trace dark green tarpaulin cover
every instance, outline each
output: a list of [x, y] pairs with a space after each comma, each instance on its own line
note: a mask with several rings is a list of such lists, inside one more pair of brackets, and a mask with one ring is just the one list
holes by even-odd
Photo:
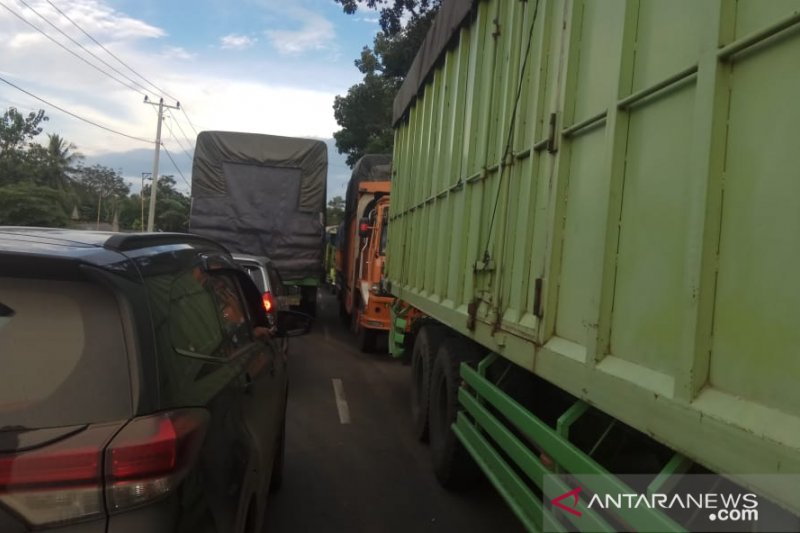
[[192, 170], [192, 205], [190, 221], [190, 231], [216, 240], [227, 247], [231, 252], [267, 256], [274, 261], [284, 280], [297, 280], [311, 277], [320, 279], [323, 274], [327, 172], [327, 147], [323, 141], [249, 133], [205, 131], [198, 134]]

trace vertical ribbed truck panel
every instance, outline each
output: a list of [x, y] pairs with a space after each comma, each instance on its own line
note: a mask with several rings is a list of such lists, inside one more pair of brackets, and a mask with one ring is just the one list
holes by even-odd
[[[800, 298], [800, 194], [798, 137], [800, 80], [800, 2], [723, 2], [530, 0], [444, 1], [444, 22], [436, 22], [394, 106], [395, 136], [394, 171], [386, 269], [394, 295], [464, 336], [713, 471], [729, 474], [784, 474], [800, 472], [800, 327], [796, 327]], [[800, 498], [760, 485], [769, 495], [800, 512]]]

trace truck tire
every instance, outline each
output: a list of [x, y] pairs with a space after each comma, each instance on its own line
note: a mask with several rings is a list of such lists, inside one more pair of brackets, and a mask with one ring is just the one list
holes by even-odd
[[359, 306], [354, 311], [352, 315], [351, 330], [356, 334], [358, 347], [361, 352], [366, 353], [371, 353], [375, 351], [376, 331], [362, 327], [360, 323], [361, 315], [361, 310]]
[[461, 363], [477, 363], [482, 354], [477, 346], [463, 339], [450, 337], [446, 339], [440, 347], [433, 363], [431, 378], [429, 421], [430, 443], [434, 472], [439, 482], [443, 487], [456, 490], [470, 487], [480, 476], [479, 468], [452, 430], [451, 425], [455, 422], [457, 414], [461, 409], [457, 396], [461, 381], [459, 370]]
[[302, 286], [301, 289], [301, 302], [300, 306], [302, 312], [314, 317], [316, 316], [317, 292], [317, 287]]
[[413, 435], [422, 442], [427, 442], [429, 434], [428, 422], [429, 416], [430, 381], [433, 360], [441, 344], [448, 336], [448, 330], [442, 326], [432, 324], [421, 327], [415, 337], [413, 347], [411, 351], [411, 409], [413, 425]]
[[358, 335], [358, 341], [359, 349], [364, 353], [372, 353], [376, 351], [376, 332], [373, 330], [365, 328], [360, 328]]
[[338, 312], [341, 323], [345, 326], [349, 326], [351, 321], [351, 317], [346, 308], [344, 300], [344, 296], [340, 294], [337, 299], [338, 299]]

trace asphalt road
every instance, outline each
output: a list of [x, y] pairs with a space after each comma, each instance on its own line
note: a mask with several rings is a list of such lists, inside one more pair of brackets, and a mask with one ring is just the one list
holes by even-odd
[[283, 488], [268, 502], [264, 532], [516, 532], [523, 531], [521, 525], [487, 481], [463, 493], [450, 493], [438, 485], [432, 472], [427, 446], [412, 437], [409, 401], [410, 368], [384, 354], [361, 354], [355, 346], [355, 339], [338, 321], [335, 298], [324, 293], [313, 333], [290, 341], [290, 388], [287, 418], [287, 446]]

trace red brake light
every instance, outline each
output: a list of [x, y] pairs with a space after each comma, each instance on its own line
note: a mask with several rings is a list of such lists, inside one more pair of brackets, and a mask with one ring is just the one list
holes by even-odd
[[263, 305], [266, 312], [269, 313], [273, 310], [274, 306], [273, 297], [272, 299], [271, 293], [268, 291], [263, 293], [262, 298]]
[[37, 487], [43, 485], [83, 485], [99, 482], [101, 449], [97, 448], [87, 448], [83, 449], [57, 451], [52, 453], [30, 453], [0, 458], [0, 491], [4, 492], [25, 487]]
[[[208, 412], [202, 409], [186, 409], [133, 419], [123, 426], [119, 423], [101, 424], [89, 427], [57, 442], [32, 451], [0, 455], [0, 504], [12, 510], [35, 528], [62, 524], [101, 517], [106, 511], [113, 512], [140, 505], [161, 497], [175, 490], [183, 477], [196, 460], [208, 426]], [[105, 481], [102, 474], [103, 461], [105, 461]]]
[[359, 230], [361, 234], [365, 234], [368, 233], [370, 228], [369, 227], [368, 223], [364, 222], [362, 222], [361, 224], [360, 222]]
[[115, 480], [122, 480], [139, 479], [171, 472], [175, 467], [177, 460], [177, 445], [178, 437], [172, 422], [169, 418], [161, 418], [157, 423], [157, 427], [154, 434], [138, 442], [134, 441], [109, 449], [109, 476]]
[[208, 418], [208, 413], [201, 409], [187, 409], [134, 419], [120, 431], [106, 450], [106, 493], [109, 510], [116, 511], [139, 505], [162, 496], [175, 489], [177, 485], [196, 458], [205, 434]]
[[0, 504], [10, 509], [35, 528], [49, 526], [100, 517], [104, 514], [102, 470], [103, 446], [119, 428], [119, 424], [104, 424], [87, 428], [56, 442], [34, 450], [8, 454], [0, 454]]

